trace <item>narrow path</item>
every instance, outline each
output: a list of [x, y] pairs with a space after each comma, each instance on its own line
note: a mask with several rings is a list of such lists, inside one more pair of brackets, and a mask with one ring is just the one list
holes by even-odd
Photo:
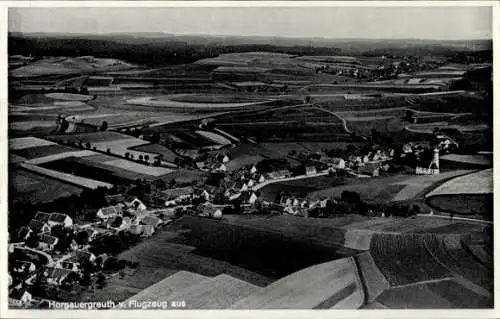
[[345, 131], [350, 134], [351, 133], [353, 133], [348, 129], [347, 124], [345, 119], [336, 113], [330, 111], [313, 104], [312, 103], [312, 107], [319, 110], [334, 116], [338, 118], [342, 123]]
[[[493, 225], [493, 222], [479, 219], [468, 218], [462, 217], [453, 217], [453, 220], [457, 220], [473, 222], [481, 223], [491, 225]], [[439, 218], [450, 219], [450, 216], [438, 215], [432, 214], [418, 214], [416, 215], [422, 217]]]

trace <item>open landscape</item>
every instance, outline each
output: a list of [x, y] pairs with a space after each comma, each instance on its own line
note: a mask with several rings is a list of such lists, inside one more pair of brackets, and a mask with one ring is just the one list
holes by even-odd
[[[471, 38], [436, 35], [441, 32], [459, 32], [438, 21], [452, 17], [458, 22], [491, 17], [490, 7], [449, 7], [444, 15], [441, 7], [427, 7], [424, 15], [414, 7], [332, 7], [248, 8], [248, 14], [237, 17], [242, 8], [134, 8], [128, 17], [115, 8], [88, 8], [88, 12], [106, 12], [106, 21], [95, 19], [104, 30], [26, 30], [9, 23], [8, 46], [8, 249], [9, 308], [50, 309], [56, 302], [101, 302], [113, 310], [149, 310], [153, 302], [162, 309], [420, 309], [494, 308], [493, 246], [493, 55], [491, 31], [462, 31]], [[266, 29], [263, 35], [208, 35], [212, 24], [227, 21], [224, 30], [232, 31], [253, 15], [249, 30]], [[81, 8], [68, 9], [66, 17], [58, 7], [50, 10], [71, 28], [68, 17], [78, 21], [84, 16]], [[353, 37], [340, 13], [371, 26]], [[193, 34], [170, 34], [174, 23], [181, 28], [201, 28]], [[157, 32], [136, 27], [147, 20], [165, 28]], [[27, 7], [8, 11], [14, 18], [29, 14]], [[324, 24], [306, 36], [311, 19]], [[291, 34], [274, 34], [282, 23]], [[315, 11], [309, 18], [301, 10]], [[295, 24], [281, 22], [284, 16]]]

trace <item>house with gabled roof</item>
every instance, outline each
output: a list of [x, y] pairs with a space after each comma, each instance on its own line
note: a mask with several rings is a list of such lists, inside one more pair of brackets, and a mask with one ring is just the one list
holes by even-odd
[[57, 244], [59, 240], [58, 238], [47, 234], [42, 234], [41, 236], [40, 234], [38, 249], [42, 250], [43, 251], [49, 251], [54, 249], [54, 248]]
[[150, 225], [143, 225], [142, 230], [142, 236], [149, 237], [153, 235], [155, 231], [155, 230], [154, 226]]
[[29, 222], [28, 226], [32, 231], [38, 234], [41, 233], [50, 233], [51, 229], [51, 228], [48, 223], [46, 223], [33, 219]]
[[129, 227], [128, 232], [129, 232], [136, 235], [141, 235], [143, 231], [143, 225], [134, 224]]
[[126, 207], [131, 209], [143, 211], [147, 209], [146, 205], [141, 201], [137, 198], [134, 198], [133, 200], [129, 202], [125, 202]]
[[141, 223], [141, 224], [146, 225], [150, 225], [154, 227], [156, 227], [162, 223], [162, 220], [159, 218], [153, 215], [149, 215], [142, 218]]
[[40, 273], [40, 275], [41, 275], [47, 278], [47, 282], [50, 284], [59, 285], [57, 286], [61, 285], [64, 280], [72, 273], [75, 273], [71, 270], [62, 268], [54, 267], [44, 267]]
[[72, 220], [69, 216], [65, 214], [55, 213], [51, 213], [48, 222], [49, 226], [54, 227], [52, 226], [59, 225], [60, 225], [64, 227], [69, 227], [73, 225], [73, 221]]
[[305, 170], [306, 175], [312, 175], [317, 173], [317, 170], [315, 166], [307, 166], [306, 165]]
[[22, 226], [19, 231], [18, 234], [18, 238], [21, 240], [25, 240], [30, 236], [33, 231], [28, 227], [26, 226]]
[[97, 217], [103, 220], [106, 220], [113, 217], [117, 216], [121, 216], [123, 213], [123, 206], [121, 205], [114, 205], [116, 206], [112, 206], [104, 207], [100, 208], [97, 213]]
[[50, 214], [43, 212], [39, 211], [37, 213], [33, 219], [37, 220], [41, 222], [48, 223], [50, 216]]

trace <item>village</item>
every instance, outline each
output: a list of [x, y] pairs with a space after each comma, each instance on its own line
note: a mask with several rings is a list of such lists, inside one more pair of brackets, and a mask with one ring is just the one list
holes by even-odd
[[70, 293], [80, 286], [85, 286], [89, 289], [100, 289], [108, 277], [124, 276], [123, 268], [139, 266], [114, 257], [120, 252], [152, 236], [163, 227], [185, 214], [218, 219], [227, 214], [287, 214], [302, 217], [324, 217], [354, 213], [375, 217], [395, 215], [407, 217], [421, 212], [418, 207], [395, 208], [388, 205], [367, 205], [356, 192], [345, 191], [340, 198], [321, 198], [313, 201], [290, 193], [281, 193], [274, 201], [264, 200], [259, 191], [266, 186], [275, 183], [325, 176], [343, 176], [363, 179], [389, 175], [397, 172], [411, 156], [418, 164], [412, 174], [439, 175], [439, 154], [450, 151], [451, 146], [456, 147], [456, 143], [447, 136], [437, 135], [432, 143], [427, 146], [409, 142], [399, 149], [375, 145], [366, 154], [359, 150], [343, 152], [344, 158], [337, 152], [308, 153], [292, 154], [306, 163], [300, 167], [290, 167], [286, 159], [266, 159], [228, 173], [226, 166], [230, 159], [223, 149], [213, 155], [195, 163], [197, 168], [209, 176], [206, 183], [199, 185], [178, 185], [174, 182], [167, 184], [147, 183], [149, 194], [143, 193], [138, 196], [108, 191], [104, 198], [107, 205], [96, 210], [93, 219], [75, 222], [66, 212], [39, 212], [14, 234], [9, 234], [9, 252], [12, 259], [9, 265], [10, 304], [26, 308], [36, 301], [40, 302], [54, 298], [62, 293]]

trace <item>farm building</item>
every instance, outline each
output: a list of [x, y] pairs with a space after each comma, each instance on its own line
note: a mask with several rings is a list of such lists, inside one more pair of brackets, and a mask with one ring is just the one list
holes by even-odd
[[54, 249], [54, 248], [57, 244], [59, 240], [58, 238], [50, 235], [44, 234], [43, 234], [40, 236], [38, 248], [43, 251], [49, 251]]
[[194, 191], [194, 189], [190, 186], [186, 187], [169, 189], [168, 189], [161, 192], [165, 200], [186, 199], [191, 197]]
[[117, 205], [117, 204], [125, 202], [125, 196], [122, 194], [117, 194], [113, 195], [106, 195], [105, 198], [108, 204], [111, 205]]
[[317, 173], [316, 167], [312, 166], [307, 166], [305, 167], [306, 175], [312, 175]]
[[51, 228], [48, 223], [41, 222], [37, 220], [33, 219], [29, 222], [28, 226], [33, 232], [38, 233], [46, 233], [50, 232]]
[[217, 207], [210, 205], [204, 205], [202, 209], [202, 214], [201, 212], [200, 216], [216, 218], [221, 218], [222, 216], [222, 210], [218, 207]]
[[64, 214], [56, 213], [51, 213], [48, 222], [49, 226], [54, 227], [52, 226], [60, 225], [65, 227], [69, 227], [73, 225], [73, 221], [72, 220], [68, 215]]
[[62, 284], [62, 283], [73, 271], [66, 269], [54, 267], [44, 267], [41, 273], [41, 275], [45, 276], [47, 278], [47, 282], [50, 284], [58, 285], [58, 286]]
[[135, 198], [130, 202], [125, 202], [125, 206], [126, 204], [127, 208], [131, 208], [135, 210], [145, 210], [147, 209], [146, 205], [139, 200], [140, 199]]
[[37, 212], [37, 213], [34, 218], [34, 219], [39, 221], [41, 222], [48, 223], [50, 216], [50, 214], [42, 212]]
[[140, 235], [142, 234], [144, 225], [131, 225], [128, 230], [128, 232], [129, 232], [136, 235]]
[[97, 213], [97, 217], [103, 220], [106, 220], [113, 217], [122, 215], [123, 211], [122, 212], [123, 206], [121, 205], [117, 205], [115, 206], [111, 206], [100, 208]]
[[35, 271], [36, 269], [36, 267], [34, 263], [27, 261], [22, 261], [16, 260], [15, 262], [14, 260], [13, 271], [15, 273], [21, 273], [19, 274], [27, 273], [31, 273]]
[[149, 215], [142, 218], [141, 223], [144, 225], [150, 225], [154, 227], [156, 227], [162, 223], [162, 220], [159, 218], [153, 215]]
[[142, 235], [146, 237], [149, 237], [153, 235], [155, 231], [155, 229], [153, 225], [143, 225], [142, 230]]

